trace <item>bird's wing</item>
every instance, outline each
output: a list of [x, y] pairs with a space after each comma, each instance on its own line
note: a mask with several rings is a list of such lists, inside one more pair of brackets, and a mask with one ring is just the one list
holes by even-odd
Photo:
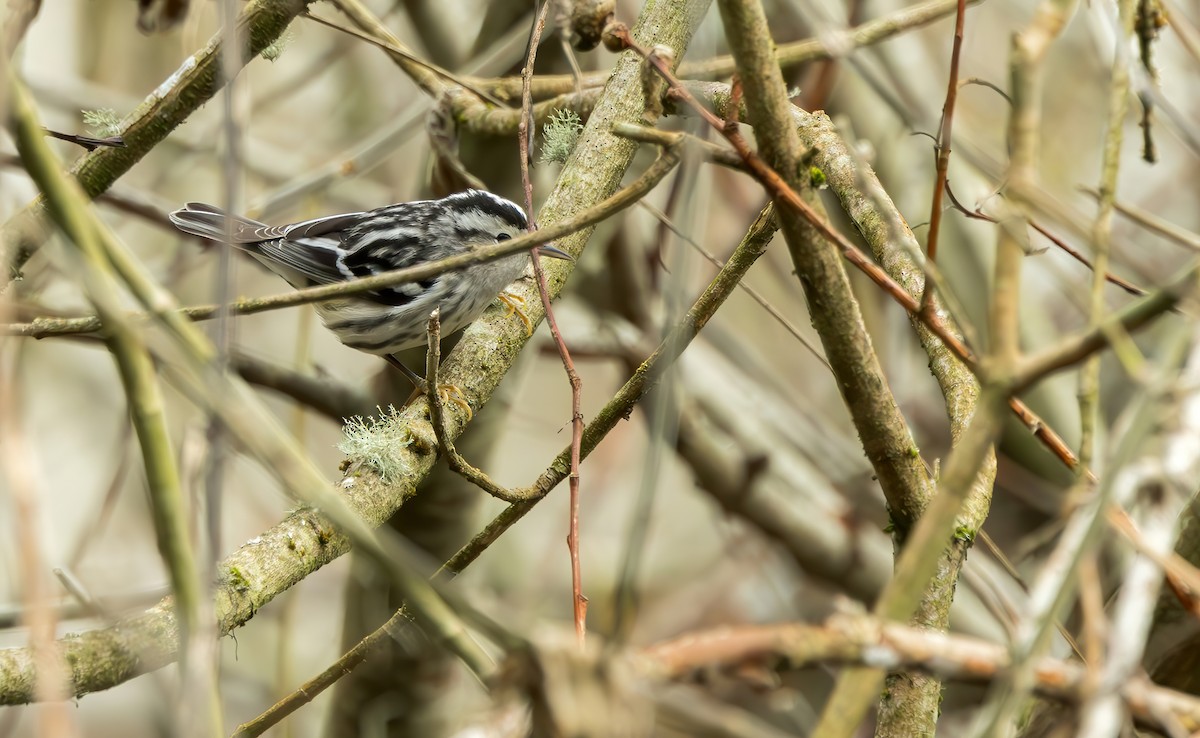
[[295, 286], [302, 287], [307, 285], [328, 284], [354, 278], [353, 274], [341, 266], [340, 258], [346, 253], [335, 233], [328, 236], [295, 239], [295, 240], [279, 238], [248, 245], [244, 247]]
[[[328, 284], [354, 278], [357, 274], [345, 266], [343, 259], [347, 255], [346, 232], [362, 221], [364, 213], [345, 213], [318, 218], [284, 226], [269, 228], [263, 232], [270, 238], [248, 248], [269, 266], [276, 265], [281, 268], [278, 272], [296, 286], [302, 286], [290, 275], [298, 275], [311, 284]], [[283, 273], [286, 268], [291, 274]]]
[[[401, 226], [367, 231], [351, 231], [337, 264], [349, 277], [367, 277], [418, 265], [429, 261], [430, 256], [424, 246], [419, 229]], [[402, 284], [369, 293], [375, 300], [394, 306], [407, 304], [431, 288], [438, 278], [434, 277], [419, 282]]]
[[329, 235], [346, 230], [362, 222], [367, 213], [361, 212], [348, 213], [326, 216], [279, 227], [280, 235], [275, 237], [282, 237], [292, 240]]
[[[283, 227], [284, 237], [262, 242], [249, 247], [269, 264], [276, 264], [302, 276], [312, 284], [324, 284], [371, 276], [424, 263], [437, 255], [430, 254], [422, 236], [425, 231], [411, 223], [396, 223], [393, 217], [382, 209], [368, 213], [353, 213], [329, 216]], [[367, 293], [377, 300], [395, 306], [406, 304], [432, 286], [436, 278]]]

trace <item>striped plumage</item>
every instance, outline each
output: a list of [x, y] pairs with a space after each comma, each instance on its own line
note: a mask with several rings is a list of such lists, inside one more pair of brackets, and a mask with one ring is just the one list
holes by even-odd
[[[488, 192], [471, 190], [440, 199], [396, 204], [369, 211], [328, 216], [284, 226], [271, 226], [233, 215], [232, 244], [249, 253], [296, 288], [340, 282], [434, 261], [518, 236], [527, 230], [527, 219], [518, 205]], [[372, 354], [385, 355], [425, 344], [427, 316], [438, 306], [445, 334], [460, 330], [478, 317], [506, 286], [521, 276], [529, 262], [528, 254], [521, 252], [426, 280], [316, 304], [316, 310], [326, 326], [343, 344]], [[169, 215], [174, 225], [184, 232], [216, 241], [226, 240], [226, 215], [218, 208], [200, 203], [191, 203]], [[542, 247], [541, 254], [557, 258], [571, 258], [555, 249]]]

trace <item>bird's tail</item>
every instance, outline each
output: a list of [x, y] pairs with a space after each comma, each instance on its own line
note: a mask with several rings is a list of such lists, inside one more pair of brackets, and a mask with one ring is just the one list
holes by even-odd
[[216, 241], [226, 241], [227, 220], [232, 221], [232, 243], [236, 245], [260, 242], [272, 237], [264, 232], [269, 230], [269, 226], [257, 221], [239, 216], [229, 216], [221, 209], [208, 204], [192, 202], [169, 214], [170, 221], [180, 230], [189, 234]]

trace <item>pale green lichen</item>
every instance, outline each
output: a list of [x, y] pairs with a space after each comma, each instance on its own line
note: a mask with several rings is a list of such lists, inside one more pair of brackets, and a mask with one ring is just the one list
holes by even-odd
[[543, 142], [541, 154], [542, 163], [565, 163], [573, 150], [584, 127], [578, 115], [572, 110], [557, 110], [551, 113], [549, 121], [543, 126]]
[[385, 483], [391, 483], [410, 471], [405, 454], [400, 452], [413, 442], [407, 427], [401, 423], [399, 411], [390, 405], [387, 409], [377, 408], [377, 414], [366, 418], [358, 416], [348, 419], [343, 428], [343, 438], [337, 447], [353, 463], [360, 463], [376, 471]]
[[276, 61], [282, 54], [284, 50], [294, 38], [292, 31], [288, 29], [260, 52], [260, 56], [264, 59], [270, 62]]
[[119, 135], [121, 131], [120, 120], [115, 111], [109, 108], [82, 111], [83, 122], [90, 133], [94, 136], [103, 138]]

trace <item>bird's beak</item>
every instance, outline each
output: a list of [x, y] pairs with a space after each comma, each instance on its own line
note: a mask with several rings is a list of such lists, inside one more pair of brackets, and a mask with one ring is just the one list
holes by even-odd
[[571, 261], [574, 261], [574, 257], [561, 250], [551, 246], [542, 245], [538, 249], [539, 255], [547, 257]]

